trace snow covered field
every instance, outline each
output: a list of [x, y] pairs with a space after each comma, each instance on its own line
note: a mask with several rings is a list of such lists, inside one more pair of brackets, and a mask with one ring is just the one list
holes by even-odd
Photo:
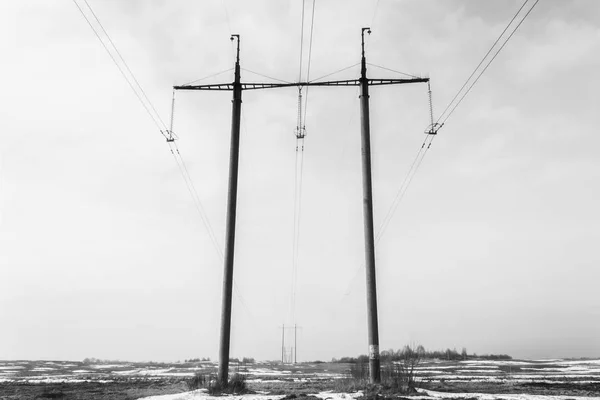
[[[540, 395], [518, 394], [505, 394], [495, 395], [479, 393], [446, 393], [424, 390], [422, 390], [422, 395], [411, 396], [410, 399], [419, 400], [453, 399], [460, 400], [460, 399], [467, 400], [477, 399], [484, 400], [588, 400], [592, 399], [591, 397], [575, 396], [556, 396]], [[215, 399], [202, 391], [195, 391], [186, 393], [160, 396], [153, 396], [144, 398], [143, 400], [190, 400]], [[352, 400], [363, 394], [361, 392], [349, 393], [320, 392], [313, 395], [324, 400]], [[239, 396], [228, 396], [228, 400], [280, 400], [286, 396], [252, 395], [241, 395]]]
[[[600, 360], [513, 360], [509, 361], [477, 360], [456, 361], [426, 360], [415, 371], [422, 388], [420, 396], [412, 396], [416, 399], [440, 399], [523, 400], [556, 400], [600, 398]], [[126, 385], [134, 388], [138, 385], [153, 385], [160, 382], [178, 383], [198, 372], [215, 375], [217, 365], [211, 362], [177, 363], [93, 363], [50, 361], [0, 361], [0, 395], [4, 388], [27, 385], [37, 388], [47, 384], [64, 385]], [[357, 395], [323, 392], [323, 383], [348, 377], [350, 365], [329, 363], [305, 363], [294, 365], [283, 365], [276, 363], [259, 362], [248, 364], [231, 363], [229, 371], [246, 375], [248, 384], [254, 390], [271, 391], [289, 385], [315, 391], [312, 395], [328, 400], [349, 400]], [[150, 397], [157, 400], [200, 399], [208, 397], [202, 390], [171, 395]], [[276, 396], [265, 394], [232, 396], [239, 400], [279, 400], [284, 396]]]

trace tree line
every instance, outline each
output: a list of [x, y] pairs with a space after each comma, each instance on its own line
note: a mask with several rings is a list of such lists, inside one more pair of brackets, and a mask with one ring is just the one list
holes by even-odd
[[[460, 352], [455, 349], [437, 350], [430, 351], [425, 349], [422, 345], [414, 346], [407, 345], [402, 348], [396, 350], [392, 349], [381, 351], [380, 356], [381, 362], [391, 362], [404, 360], [408, 358], [417, 357], [421, 359], [436, 359], [454, 361], [473, 359], [496, 360], [512, 360], [511, 356], [504, 354], [488, 354], [478, 355], [475, 353], [469, 354], [464, 346]], [[370, 358], [366, 355], [360, 355], [357, 357], [344, 357], [337, 359], [333, 357], [332, 362], [337, 363], [367, 363]]]

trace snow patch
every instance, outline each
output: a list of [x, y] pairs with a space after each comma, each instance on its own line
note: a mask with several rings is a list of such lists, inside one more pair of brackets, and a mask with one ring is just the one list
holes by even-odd
[[95, 364], [97, 365], [93, 365], [89, 366], [92, 368], [99, 369], [110, 369], [121, 368], [126, 366], [130, 366], [127, 364], [116, 364], [118, 365], [110, 364]]
[[495, 394], [473, 393], [454, 393], [438, 392], [427, 390], [421, 390], [427, 395], [426, 397], [420, 396], [414, 396], [410, 399], [422, 398], [421, 399], [425, 398], [460, 399], [476, 398], [482, 400], [589, 400], [591, 397], [580, 396], [554, 395], [556, 396], [546, 395], [514, 394]]
[[357, 392], [353, 393], [337, 393], [329, 391], [325, 391], [314, 395], [316, 397], [320, 398], [324, 400], [345, 400], [354, 399], [362, 396], [363, 395], [362, 391]]
[[[168, 395], [152, 396], [139, 399], [142, 400], [197, 400], [201, 399], [206, 400], [214, 400], [214, 396], [207, 395], [205, 388], [193, 391], [176, 394]], [[248, 394], [244, 395], [239, 395], [223, 396], [230, 400], [279, 400], [286, 396], [280, 395], [252, 394]]]

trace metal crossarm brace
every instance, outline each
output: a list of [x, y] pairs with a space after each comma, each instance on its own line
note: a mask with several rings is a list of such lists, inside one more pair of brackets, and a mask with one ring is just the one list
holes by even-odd
[[[247, 90], [266, 89], [292, 87], [313, 86], [360, 86], [360, 79], [354, 79], [352, 80], [324, 81], [325, 82], [307, 82], [285, 83], [241, 83], [242, 90]], [[413, 83], [425, 83], [429, 81], [429, 78], [413, 78], [409, 79], [368, 79], [368, 84], [374, 86]], [[233, 90], [235, 84], [231, 83], [223, 83], [221, 84], [194, 85], [174, 86], [174, 90]]]

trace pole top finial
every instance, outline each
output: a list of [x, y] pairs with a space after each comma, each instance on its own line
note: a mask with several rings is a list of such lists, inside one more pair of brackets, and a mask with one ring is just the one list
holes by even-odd
[[361, 37], [362, 55], [363, 59], [365, 57], [364, 38], [364, 34], [366, 30], [369, 35], [371, 34], [371, 28], [369, 27], [363, 27], [361, 31]]
[[366, 30], [369, 35], [371, 31], [370, 27], [363, 27], [361, 31], [361, 48], [362, 52], [361, 67], [361, 79], [366, 79], [366, 64], [365, 51], [365, 47], [364, 34]]
[[233, 41], [235, 37], [237, 40], [237, 46], [236, 63], [240, 64], [239, 63], [240, 53], [240, 35], [238, 34], [231, 34], [230, 40]]

